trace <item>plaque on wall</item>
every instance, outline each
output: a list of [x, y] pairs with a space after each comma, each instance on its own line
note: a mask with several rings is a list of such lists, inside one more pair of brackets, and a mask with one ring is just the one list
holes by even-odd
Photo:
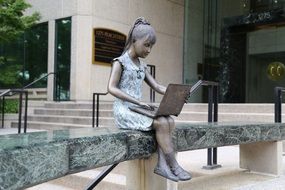
[[93, 30], [93, 64], [111, 64], [111, 62], [115, 57], [119, 57], [122, 53], [125, 45], [126, 39], [126, 35], [117, 31], [112, 30], [103, 28], [97, 28]]

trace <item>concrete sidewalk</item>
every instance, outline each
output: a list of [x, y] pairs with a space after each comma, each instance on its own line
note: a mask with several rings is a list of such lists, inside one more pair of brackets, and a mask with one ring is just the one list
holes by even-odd
[[[270, 190], [281, 189], [279, 188], [275, 188], [275, 184], [274, 181], [282, 181], [285, 176], [278, 177], [261, 174], [253, 173], [249, 172], [246, 170], [239, 169], [239, 146], [229, 146], [227, 147], [222, 147], [218, 148], [218, 164], [222, 164], [222, 167], [217, 169], [212, 170], [208, 170], [202, 169], [202, 166], [206, 165], [207, 161], [206, 159], [207, 151], [206, 149], [200, 150], [190, 151], [179, 153], [178, 158], [179, 161], [182, 165], [193, 173], [194, 177], [191, 181], [185, 182], [179, 182], [179, 189], [182, 190], [244, 190]], [[283, 184], [282, 189], [285, 189], [285, 183], [277, 183], [278, 187]], [[264, 184], [271, 184], [266, 187]], [[285, 159], [283, 159], [283, 164], [285, 164]], [[285, 171], [282, 172], [285, 174]], [[263, 184], [260, 186], [259, 184]]]

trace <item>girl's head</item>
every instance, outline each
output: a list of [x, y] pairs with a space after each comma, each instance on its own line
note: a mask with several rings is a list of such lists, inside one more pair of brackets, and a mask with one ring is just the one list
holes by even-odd
[[156, 40], [156, 36], [155, 32], [153, 28], [148, 21], [144, 18], [142, 17], [138, 17], [129, 32], [123, 54], [124, 53], [131, 47], [132, 43], [133, 44], [139, 40], [144, 40], [149, 42], [151, 46], [155, 44]]

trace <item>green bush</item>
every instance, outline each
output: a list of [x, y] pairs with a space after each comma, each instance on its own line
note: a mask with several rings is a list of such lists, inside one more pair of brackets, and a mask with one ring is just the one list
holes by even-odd
[[[18, 111], [19, 101], [17, 100], [10, 99], [6, 99], [5, 102], [4, 113], [18, 113]], [[1, 109], [0, 112], [2, 112], [2, 101], [0, 101], [1, 105], [0, 106]]]

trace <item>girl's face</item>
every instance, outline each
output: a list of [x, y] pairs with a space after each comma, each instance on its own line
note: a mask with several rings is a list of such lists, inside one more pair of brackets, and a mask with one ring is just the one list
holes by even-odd
[[150, 41], [148, 36], [146, 36], [142, 38], [137, 40], [133, 43], [134, 49], [135, 52], [137, 56], [142, 58], [146, 58], [151, 51], [153, 45]]

